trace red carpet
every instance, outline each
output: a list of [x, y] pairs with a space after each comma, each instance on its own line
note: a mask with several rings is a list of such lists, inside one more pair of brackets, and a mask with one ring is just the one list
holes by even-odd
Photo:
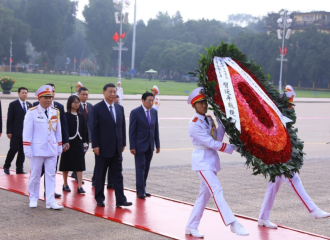
[[[150, 197], [145, 200], [137, 199], [136, 192], [128, 189], [124, 190], [128, 201], [133, 202], [133, 206], [125, 208], [115, 208], [114, 191], [105, 189], [107, 191], [105, 204], [106, 208], [97, 207], [94, 198], [93, 189], [89, 180], [85, 180], [84, 188], [87, 194], [81, 195], [76, 193], [77, 184], [70, 177], [69, 184], [72, 191], [71, 193], [62, 192], [61, 188], [63, 183], [62, 175], [57, 174], [56, 193], [62, 193], [62, 198], [57, 200], [57, 202], [68, 208], [76, 210], [131, 226], [161, 235], [175, 239], [197, 239], [184, 234], [185, 225], [192, 208], [191, 204], [157, 196]], [[217, 211], [210, 209], [206, 209], [203, 216], [199, 230], [205, 235], [205, 239], [226, 239], [277, 240], [285, 239], [306, 240], [330, 239], [330, 238], [317, 235], [281, 226], [276, 230], [258, 227], [256, 219], [242, 216], [236, 215], [244, 227], [250, 232], [250, 236], [246, 237], [240, 237], [230, 232], [230, 227], [225, 227]], [[14, 171], [10, 176], [4, 174], [1, 169], [0, 178], [0, 188], [28, 196], [28, 187], [29, 175], [16, 175]], [[43, 201], [43, 184], [41, 184], [40, 195]], [[65, 214], [65, 208], [62, 213]], [[26, 206], [28, 208], [28, 200]]]

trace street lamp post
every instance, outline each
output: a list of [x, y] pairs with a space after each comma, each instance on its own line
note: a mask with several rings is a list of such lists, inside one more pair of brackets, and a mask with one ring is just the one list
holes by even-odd
[[[287, 61], [288, 60], [284, 58], [285, 54], [284, 49], [284, 38], [289, 39], [289, 38], [291, 34], [291, 29], [288, 28], [291, 26], [292, 20], [290, 17], [291, 12], [286, 11], [288, 10], [284, 10], [280, 13], [281, 17], [277, 20], [278, 26], [280, 28], [282, 28], [282, 30], [280, 29], [277, 30], [278, 38], [278, 39], [282, 39], [282, 50], [280, 54], [280, 59], [276, 59], [281, 62], [280, 69], [279, 89], [280, 95], [282, 92], [282, 77], [283, 61]], [[287, 28], [287, 33], [286, 31]]]
[[[134, 17], [133, 34], [132, 51], [132, 58], [131, 67], [131, 71], [134, 70], [135, 60], [135, 53], [136, 41], [135, 43], [136, 37], [136, 0], [135, 0], [134, 11]], [[131, 73], [132, 77], [133, 79], [133, 73]]]
[[10, 58], [9, 59], [10, 71], [11, 73], [12, 59], [12, 38], [11, 36], [10, 43]]
[[120, 20], [119, 18], [120, 24], [120, 33], [119, 43], [118, 66], [118, 82], [121, 82], [121, 60], [122, 42], [122, 30], [123, 16], [123, 12], [124, 8], [129, 6], [130, 5], [130, 1], [128, 0], [113, 0], [114, 6], [116, 9], [120, 11]]

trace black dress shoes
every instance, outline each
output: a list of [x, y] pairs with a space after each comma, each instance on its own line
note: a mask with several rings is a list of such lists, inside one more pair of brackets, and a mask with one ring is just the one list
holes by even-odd
[[138, 198], [143, 199], [147, 198], [146, 197], [146, 194], [137, 194]]
[[148, 198], [149, 196], [150, 198], [151, 194], [146, 192], [145, 194]]
[[71, 190], [68, 185], [64, 186], [64, 184], [62, 190], [67, 192], [71, 192]]
[[131, 206], [132, 204], [132, 202], [121, 202], [123, 203], [118, 203], [117, 202], [116, 207], [127, 206]]
[[107, 185], [107, 189], [114, 189], [114, 185], [112, 183]]
[[23, 171], [25, 170], [21, 169], [20, 170], [16, 170], [16, 174], [26, 174], [28, 173]]
[[4, 168], [4, 173], [8, 175], [10, 175], [10, 173], [9, 168]]
[[81, 187], [77, 189], [77, 193], [82, 194], [86, 193], [84, 189]]
[[105, 205], [103, 201], [101, 202], [97, 202], [97, 206], [101, 207], [105, 207]]

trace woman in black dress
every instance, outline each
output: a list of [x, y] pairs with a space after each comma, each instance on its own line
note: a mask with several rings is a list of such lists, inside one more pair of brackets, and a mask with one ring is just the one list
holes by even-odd
[[75, 95], [73, 95], [68, 98], [67, 107], [66, 117], [68, 124], [69, 135], [69, 139], [70, 149], [62, 153], [59, 170], [63, 172], [63, 176], [64, 182], [63, 187], [63, 191], [72, 192], [68, 185], [67, 180], [69, 171], [77, 171], [78, 185], [77, 193], [86, 193], [82, 187], [82, 182], [83, 174], [82, 172], [86, 170], [85, 167], [85, 158], [84, 153], [88, 147], [88, 137], [87, 122], [84, 115], [80, 113], [79, 109], [80, 103], [80, 99]]

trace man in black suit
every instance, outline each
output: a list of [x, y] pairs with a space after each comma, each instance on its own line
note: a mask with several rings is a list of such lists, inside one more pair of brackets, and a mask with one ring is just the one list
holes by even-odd
[[146, 192], [146, 182], [148, 175], [155, 145], [156, 145], [156, 153], [160, 152], [159, 130], [158, 119], [158, 111], [152, 108], [154, 99], [154, 97], [152, 93], [147, 92], [142, 95], [142, 105], [139, 107], [132, 110], [130, 116], [129, 133], [130, 149], [131, 153], [135, 156], [136, 180], [136, 186], [137, 194], [139, 198], [144, 199], [148, 196], [151, 196], [151, 194]]
[[[64, 107], [61, 103], [54, 101], [55, 95], [55, 86], [53, 83], [49, 83], [45, 85], [49, 85], [52, 86], [53, 97], [52, 106], [58, 109], [60, 113], [60, 119], [61, 127], [62, 139], [63, 151], [64, 151], [68, 150], [70, 146], [69, 143], [69, 139], [68, 126], [67, 121], [65, 115]], [[57, 198], [61, 197], [61, 194], [59, 194], [55, 193], [55, 198]], [[33, 103], [33, 107], [34, 106], [40, 105], [38, 101]], [[57, 171], [58, 161], [59, 157], [57, 157], [57, 162], [55, 171]], [[43, 176], [44, 172], [44, 168], [43, 166], [41, 176]]]
[[7, 117], [7, 136], [10, 140], [10, 148], [7, 155], [3, 168], [5, 173], [9, 175], [10, 173], [9, 169], [14, 158], [16, 153], [18, 152], [16, 163], [16, 174], [25, 174], [23, 163], [24, 165], [25, 156], [23, 150], [22, 134], [23, 130], [23, 124], [25, 115], [28, 109], [32, 107], [32, 104], [26, 101], [28, 93], [28, 89], [24, 87], [20, 87], [18, 90], [18, 99], [10, 103], [9, 105]]
[[[86, 118], [87, 122], [88, 133], [88, 137], [90, 140], [91, 143], [91, 131], [93, 124], [93, 106], [91, 103], [87, 102], [88, 100], [89, 91], [88, 89], [84, 87], [80, 87], [78, 91], [78, 96], [81, 102], [80, 105], [80, 112], [84, 114]], [[76, 179], [77, 183], [78, 181], [77, 176], [75, 171], [73, 171], [71, 175], [71, 177]], [[94, 176], [93, 174], [92, 182], [94, 182]], [[88, 150], [87, 148], [86, 152]]]
[[114, 186], [116, 199], [116, 207], [125, 206], [129, 206], [133, 203], [128, 202], [124, 194], [122, 167], [122, 152], [124, 151], [126, 144], [126, 132], [124, 108], [118, 104], [114, 102], [117, 94], [115, 85], [111, 83], [104, 85], [103, 92], [104, 100], [94, 105], [93, 110], [92, 148], [95, 154], [96, 161], [95, 170], [95, 198], [99, 207], [104, 207], [104, 199], [105, 201], [104, 188], [105, 178], [108, 167], [111, 174]]

